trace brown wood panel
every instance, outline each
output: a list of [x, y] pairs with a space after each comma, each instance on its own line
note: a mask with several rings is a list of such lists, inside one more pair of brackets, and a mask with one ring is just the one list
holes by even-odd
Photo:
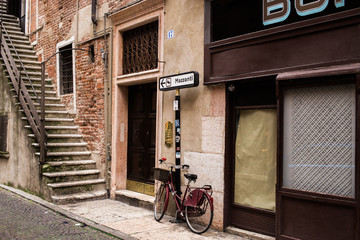
[[128, 120], [129, 124], [128, 145], [128, 164], [127, 168], [128, 172], [128, 180], [138, 181], [139, 182], [152, 184], [154, 183], [153, 174], [153, 169], [155, 165], [155, 149], [156, 127], [156, 96], [157, 86], [155, 82], [150, 84], [138, 85], [129, 87], [129, 116]]
[[275, 213], [269, 211], [259, 210], [256, 209], [233, 205], [231, 215], [231, 222], [233, 226], [243, 229], [260, 233], [271, 236], [275, 236]]
[[256, 77], [261, 77], [275, 75], [285, 71], [292, 71], [307, 68], [312, 68], [337, 64], [358, 62], [360, 58], [359, 32], [360, 10], [353, 10], [339, 14], [280, 27], [271, 31], [269, 30], [260, 31], [255, 33], [227, 39], [222, 41], [205, 44], [205, 84], [238, 80]]
[[323, 240], [355, 239], [354, 233], [355, 223], [355, 215], [354, 208], [348, 206], [314, 201], [304, 201], [306, 200], [282, 196], [281, 203], [282, 208], [280, 217], [281, 224], [280, 233], [281, 239], [300, 239]]
[[272, 72], [278, 72], [298, 66], [320, 65], [331, 62], [335, 63], [341, 61], [346, 61], [350, 59], [360, 59], [360, 34], [355, 34], [358, 30], [358, 25], [353, 25], [324, 32], [320, 32], [309, 35], [306, 35], [259, 44], [242, 47], [211, 53], [211, 70], [210, 77], [233, 76], [239, 76], [240, 78], [250, 73], [255, 73], [262, 74], [267, 71]]

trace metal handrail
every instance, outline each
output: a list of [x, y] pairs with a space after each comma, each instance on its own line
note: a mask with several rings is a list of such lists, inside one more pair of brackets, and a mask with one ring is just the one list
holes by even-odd
[[[42, 164], [45, 162], [47, 150], [46, 148], [47, 142], [47, 135], [45, 131], [45, 113], [44, 109], [45, 95], [45, 81], [42, 81], [42, 98], [40, 103], [35, 90], [32, 84], [31, 84], [33, 89], [36, 97], [40, 104], [41, 110], [41, 119], [39, 116], [33, 102], [25, 85], [21, 77], [21, 72], [18, 68], [10, 51], [9, 47], [3, 34], [2, 33], [2, 29], [0, 29], [0, 48], [1, 54], [12, 83], [24, 112], [34, 134], [36, 140], [39, 144], [40, 150], [40, 156], [39, 163]], [[1, 28], [4, 28], [8, 38], [10, 39], [12, 46], [15, 50], [17, 57], [19, 57], [15, 48], [1, 20]], [[26, 70], [22, 63], [20, 57], [19, 59], [27, 77], [28, 77]], [[31, 82], [29, 77], [28, 80]]]
[[5, 27], [4, 26], [2, 21], [0, 21], [1, 25], [1, 29], [3, 29], [6, 35], [6, 37], [10, 42], [10, 44], [14, 51], [16, 56], [20, 63], [21, 67], [24, 71], [23, 73], [25, 73], [26, 77], [29, 82], [31, 87], [34, 92], [37, 101], [40, 105], [40, 100], [37, 94], [30, 78], [28, 74], [20, 57], [9, 35]]

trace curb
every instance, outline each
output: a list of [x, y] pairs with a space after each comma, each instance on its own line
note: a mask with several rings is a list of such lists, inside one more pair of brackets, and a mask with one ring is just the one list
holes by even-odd
[[2, 188], [20, 196], [27, 199], [37, 203], [62, 215], [66, 217], [87, 225], [100, 231], [111, 235], [118, 238], [125, 240], [138, 240], [138, 239], [130, 236], [121, 232], [105, 226], [94, 222], [87, 219], [74, 214], [63, 209], [52, 203], [46, 201], [38, 197], [25, 192], [18, 189], [14, 188], [1, 184], [0, 183], [0, 188]]

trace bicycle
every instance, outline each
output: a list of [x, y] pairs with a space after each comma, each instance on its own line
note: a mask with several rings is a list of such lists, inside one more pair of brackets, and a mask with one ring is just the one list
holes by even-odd
[[166, 166], [170, 165], [170, 170], [166, 170], [161, 168], [154, 168], [154, 177], [162, 183], [156, 194], [154, 205], [154, 219], [159, 222], [163, 217], [167, 209], [169, 200], [169, 192], [172, 195], [177, 208], [176, 217], [179, 213], [181, 217], [184, 217], [188, 227], [189, 227], [192, 232], [199, 234], [206, 232], [210, 228], [213, 218], [213, 198], [211, 197], [213, 192], [211, 185], [205, 185], [202, 187], [190, 187], [190, 182], [196, 182], [197, 178], [197, 174], [183, 174], [188, 181], [185, 192], [182, 198], [176, 193], [173, 183], [173, 169], [180, 169], [187, 171], [190, 165], [174, 165], [174, 164], [165, 162], [166, 158], [159, 159], [159, 164], [165, 163]]

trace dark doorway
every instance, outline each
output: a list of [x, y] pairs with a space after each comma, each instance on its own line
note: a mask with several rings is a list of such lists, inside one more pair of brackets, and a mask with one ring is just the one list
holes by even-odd
[[19, 18], [21, 31], [24, 32], [25, 32], [25, 19], [26, 5], [26, 1], [24, 0], [7, 0], [7, 12], [10, 14], [15, 16]]
[[231, 225], [243, 229], [273, 236], [275, 235], [275, 226], [276, 162], [277, 117], [275, 87], [275, 79], [265, 79], [259, 82], [245, 83], [236, 83], [228, 85], [229, 93], [229, 114], [227, 134], [227, 145], [226, 170], [225, 215], [225, 226]]
[[128, 134], [128, 158], [127, 175], [128, 181], [127, 186], [128, 189], [149, 194], [153, 194], [153, 186], [154, 182], [153, 175], [153, 169], [155, 165], [155, 152], [156, 130], [156, 106], [157, 86], [155, 82], [150, 84], [138, 85], [129, 87], [129, 97], [128, 120], [129, 129]]

